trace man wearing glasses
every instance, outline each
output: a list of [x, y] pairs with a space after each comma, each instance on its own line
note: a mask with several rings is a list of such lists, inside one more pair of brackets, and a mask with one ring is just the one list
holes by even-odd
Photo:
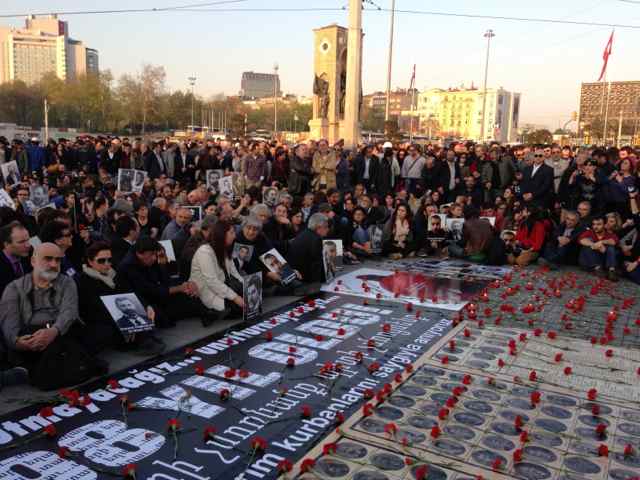
[[542, 148], [535, 148], [533, 156], [533, 164], [525, 168], [523, 172], [522, 189], [524, 202], [531, 203], [543, 208], [548, 208], [553, 197], [554, 191], [554, 173], [552, 168], [545, 164], [545, 155]]
[[[560, 146], [554, 145], [551, 149], [551, 153], [550, 157], [545, 157], [545, 164], [553, 169], [554, 177], [554, 191], [557, 193], [563, 174], [569, 165], [570, 161], [569, 155], [565, 155], [565, 149], [560, 149]], [[567, 146], [568, 154], [570, 150]]]

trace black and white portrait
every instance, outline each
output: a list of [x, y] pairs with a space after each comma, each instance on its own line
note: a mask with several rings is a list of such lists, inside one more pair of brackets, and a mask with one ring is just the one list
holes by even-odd
[[146, 172], [140, 170], [128, 169], [118, 169], [118, 191], [126, 194], [131, 193], [139, 193], [142, 191], [146, 177]]
[[104, 296], [100, 297], [120, 331], [124, 334], [128, 334], [152, 330], [154, 327], [153, 323], [147, 315], [144, 307], [134, 293], [122, 294]]
[[253, 254], [254, 246], [235, 242], [233, 247], [232, 258], [236, 266], [239, 271], [243, 271], [245, 266], [249, 263], [251, 259]]
[[372, 253], [377, 254], [382, 253], [383, 235], [383, 230], [381, 226], [377, 225], [372, 225], [368, 227], [369, 237], [371, 248]]
[[260, 259], [270, 272], [277, 274], [280, 278], [280, 284], [287, 285], [297, 278], [296, 273], [278, 251], [274, 248], [261, 255]]
[[232, 199], [234, 198], [234, 190], [233, 179], [230, 175], [219, 179], [218, 184], [218, 189], [220, 195], [227, 198]]
[[185, 206], [181, 208], [184, 208], [189, 209], [192, 213], [192, 222], [196, 222], [201, 220], [202, 218], [202, 207], [200, 206]]
[[245, 321], [249, 321], [254, 320], [259, 317], [262, 311], [262, 272], [257, 272], [243, 277], [243, 292], [244, 306], [243, 317]]
[[4, 179], [5, 185], [10, 186], [14, 185], [20, 182], [21, 178], [18, 166], [15, 160], [0, 165], [0, 169], [2, 173]]
[[48, 187], [44, 185], [35, 184], [29, 186], [30, 194], [29, 199], [32, 203], [36, 210], [45, 206], [49, 203], [49, 194]]
[[456, 241], [462, 240], [462, 234], [465, 220], [462, 218], [446, 218], [446, 230], [450, 232], [452, 237]]
[[269, 188], [265, 188], [263, 192], [263, 203], [271, 207], [275, 206], [278, 198], [278, 191], [276, 188], [270, 187]]
[[219, 191], [219, 181], [223, 176], [223, 170], [216, 169], [214, 170], [206, 170], [206, 185], [208, 190], [214, 192]]
[[333, 280], [342, 263], [342, 240], [323, 240], [323, 263], [326, 281], [329, 282]]

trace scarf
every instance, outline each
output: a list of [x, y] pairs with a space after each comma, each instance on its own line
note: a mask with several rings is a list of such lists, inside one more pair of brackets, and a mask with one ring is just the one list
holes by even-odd
[[112, 269], [105, 275], [92, 268], [87, 265], [83, 265], [83, 272], [92, 278], [101, 281], [111, 288], [115, 290], [115, 283], [114, 279], [116, 275], [116, 270]]
[[396, 218], [395, 227], [395, 234], [394, 238], [396, 243], [404, 247], [404, 244], [409, 233], [409, 222], [405, 220], [404, 222]]

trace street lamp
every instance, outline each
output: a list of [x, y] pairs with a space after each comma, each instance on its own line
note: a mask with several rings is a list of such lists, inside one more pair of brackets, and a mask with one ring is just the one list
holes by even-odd
[[192, 76], [193, 77], [188, 77], [189, 83], [190, 83], [192, 96], [191, 101], [191, 129], [192, 135], [194, 132], [194, 94], [196, 79], [196, 77]]
[[279, 68], [278, 63], [274, 63], [274, 81], [273, 79], [274, 86], [274, 139], [277, 139], [278, 121], [277, 105], [278, 89], [278, 72]]
[[485, 32], [484, 37], [487, 38], [487, 50], [486, 55], [485, 70], [483, 92], [483, 100], [482, 115], [480, 135], [480, 141], [485, 141], [485, 129], [486, 107], [487, 86], [488, 74], [489, 60], [491, 39], [495, 36], [494, 31], [490, 29]]

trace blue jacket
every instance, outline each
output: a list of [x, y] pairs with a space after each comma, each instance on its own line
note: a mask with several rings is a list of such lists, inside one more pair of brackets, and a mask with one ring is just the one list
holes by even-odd
[[25, 173], [30, 173], [34, 171], [41, 171], [44, 166], [45, 166], [46, 160], [45, 150], [41, 146], [32, 144], [26, 148], [27, 153], [28, 157], [28, 172], [22, 172]]

